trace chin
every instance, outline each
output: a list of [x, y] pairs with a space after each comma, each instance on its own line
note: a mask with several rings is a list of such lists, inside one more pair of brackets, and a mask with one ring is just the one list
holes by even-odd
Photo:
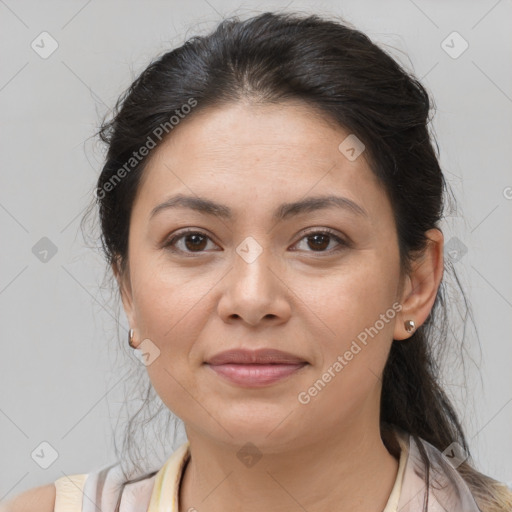
[[289, 443], [296, 444], [298, 433], [293, 430], [301, 425], [295, 416], [293, 423], [291, 419], [294, 415], [287, 409], [276, 407], [272, 414], [267, 404], [264, 408], [258, 408], [253, 405], [248, 413], [247, 407], [237, 411], [232, 410], [227, 414], [223, 414], [215, 417], [224, 429], [216, 429], [217, 433], [221, 435], [223, 442], [237, 446], [241, 446], [249, 442], [263, 449], [281, 448]]

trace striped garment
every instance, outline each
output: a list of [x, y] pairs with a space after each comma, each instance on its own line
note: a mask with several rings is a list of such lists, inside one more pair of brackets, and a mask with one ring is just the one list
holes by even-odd
[[[145, 512], [178, 512], [179, 486], [184, 467], [190, 458], [190, 446], [188, 440], [173, 453], [159, 471], [124, 486], [119, 464], [106, 467], [95, 472], [62, 477], [54, 482], [57, 490], [54, 512]], [[428, 512], [481, 512], [476, 503], [467, 485], [452, 464], [448, 457], [455, 456], [447, 451], [447, 457], [425, 440], [419, 440], [427, 454], [431, 464], [430, 474], [431, 484], [427, 494], [425, 483], [425, 467], [416, 442], [407, 432], [396, 430], [395, 435], [401, 449], [398, 474], [386, 506], [383, 512], [422, 512], [424, 500], [428, 494]]]

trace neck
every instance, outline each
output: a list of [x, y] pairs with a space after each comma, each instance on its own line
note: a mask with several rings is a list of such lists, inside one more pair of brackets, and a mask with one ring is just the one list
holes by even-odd
[[354, 428], [351, 432], [344, 431], [339, 437], [331, 436], [281, 451], [262, 451], [260, 460], [248, 458], [243, 464], [237, 455], [241, 450], [239, 446], [219, 444], [195, 432], [187, 432], [190, 443], [191, 457], [184, 474], [179, 496], [179, 512], [191, 510], [259, 512], [263, 510], [270, 512], [296, 511], [301, 508], [310, 512], [333, 510], [340, 512], [381, 512], [385, 507], [395, 481], [398, 469], [398, 461], [386, 448], [381, 438], [379, 429], [367, 430]]

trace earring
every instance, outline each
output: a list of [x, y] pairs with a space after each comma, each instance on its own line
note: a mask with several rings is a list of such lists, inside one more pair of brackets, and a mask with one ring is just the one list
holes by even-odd
[[414, 331], [415, 327], [415, 322], [412, 320], [408, 320], [404, 322], [404, 326], [407, 332], [411, 332]]
[[133, 344], [133, 339], [134, 329], [130, 328], [128, 335], [128, 343], [130, 347], [134, 349], [136, 348]]

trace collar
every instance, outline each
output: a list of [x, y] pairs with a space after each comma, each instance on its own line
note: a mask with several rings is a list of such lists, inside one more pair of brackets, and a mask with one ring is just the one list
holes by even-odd
[[148, 512], [178, 512], [178, 501], [180, 482], [183, 474], [183, 470], [190, 457], [190, 444], [187, 440], [175, 451], [156, 475], [153, 489], [149, 505]]
[[[407, 458], [403, 478], [400, 496], [397, 508], [400, 512], [446, 512], [481, 512], [468, 486], [448, 457], [434, 446], [425, 440], [420, 438], [415, 439], [411, 434], [397, 428], [394, 433], [402, 448], [407, 449]], [[426, 483], [427, 467], [421, 455], [422, 450], [430, 463], [429, 474], [429, 484], [427, 489]], [[454, 463], [458, 462], [454, 458]]]

